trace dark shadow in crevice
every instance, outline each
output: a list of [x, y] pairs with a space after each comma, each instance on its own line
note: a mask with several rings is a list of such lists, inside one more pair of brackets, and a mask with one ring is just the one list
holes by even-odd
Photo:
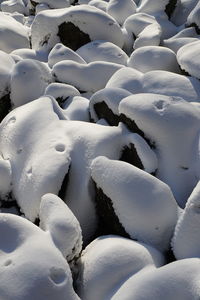
[[170, 19], [175, 9], [177, 4], [177, 0], [169, 0], [169, 2], [166, 6], [165, 8], [165, 12], [167, 15], [169, 19]]
[[129, 146], [125, 146], [122, 151], [122, 153], [120, 159], [120, 160], [131, 164], [140, 169], [144, 170], [144, 167], [141, 160], [140, 159], [138, 155], [135, 147], [134, 144], [131, 143]]

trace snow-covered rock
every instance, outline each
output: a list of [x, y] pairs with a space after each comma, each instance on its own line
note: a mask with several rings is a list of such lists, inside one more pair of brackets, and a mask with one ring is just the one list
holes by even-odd
[[75, 217], [71, 211], [67, 206], [60, 198], [53, 194], [45, 194], [41, 200], [39, 216], [40, 216], [40, 228], [45, 231], [49, 232], [56, 247], [60, 250], [64, 257], [66, 257], [68, 262], [70, 262], [75, 258], [79, 257], [82, 247], [82, 235], [80, 225]]
[[101, 90], [100, 90], [93, 94], [90, 100], [89, 106], [91, 119], [96, 122], [102, 118], [103, 118], [111, 125], [117, 126], [119, 122], [119, 112], [118, 107], [120, 102], [123, 98], [127, 97], [132, 94], [131, 93], [124, 89], [118, 88], [105, 88]]
[[[10, 300], [15, 299], [23, 300], [28, 299], [33, 300], [37, 299], [42, 300], [48, 297], [49, 300], [57, 299], [60, 300], [68, 299], [73, 300], [78, 300], [79, 298], [75, 293], [73, 289], [71, 272], [69, 266], [59, 250], [56, 247], [52, 240], [51, 235], [47, 232], [45, 232], [24, 218], [10, 214], [0, 213], [0, 232], [1, 236], [0, 247], [1, 252], [0, 259], [1, 266], [0, 275], [0, 287], [2, 299], [6, 299]], [[7, 283], [12, 282], [12, 285]]]
[[179, 68], [176, 57], [175, 53], [171, 50], [165, 47], [153, 46], [145, 46], [137, 49], [132, 53], [128, 61], [127, 65], [140, 71], [141, 72], [145, 73], [149, 71], [156, 70], [163, 70], [172, 72], [179, 73]]
[[188, 200], [185, 208], [178, 221], [175, 229], [174, 236], [172, 242], [172, 247], [176, 258], [179, 259], [189, 258], [196, 257], [200, 257], [200, 251], [199, 232], [198, 227], [199, 229], [199, 223], [200, 201], [200, 181], [194, 189]]
[[57, 43], [62, 42], [66, 46], [74, 50], [76, 50], [85, 44], [93, 40], [104, 40], [109, 41], [121, 47], [123, 46], [124, 41], [121, 29], [117, 22], [110, 16], [106, 13], [99, 9], [88, 5], [82, 5], [78, 6], [74, 6], [64, 9], [56, 9], [43, 11], [37, 14], [31, 27], [32, 47], [36, 50], [42, 48], [51, 50], [55, 45]]
[[105, 87], [108, 81], [114, 73], [123, 67], [122, 65], [114, 63], [102, 61], [97, 61], [91, 62], [87, 64], [82, 64], [74, 61], [66, 60], [57, 63], [53, 66], [52, 73], [57, 81], [68, 84], [72, 85], [80, 91], [85, 92], [95, 92]]
[[[171, 97], [155, 94], [135, 94], [124, 99], [120, 102], [119, 111], [121, 114], [121, 119], [134, 131], [148, 138], [155, 149], [158, 159], [158, 170], [156, 176], [162, 180], [170, 186], [176, 199], [181, 207], [184, 207], [187, 199], [192, 191], [197, 182], [196, 169], [196, 164], [198, 156], [198, 143], [200, 127], [200, 114], [194, 105], [189, 103], [181, 98], [177, 97]], [[134, 124], [131, 125], [131, 119]]]
[[[105, 197], [101, 195], [98, 200], [98, 193], [97, 196], [97, 201], [100, 207], [107, 206], [107, 212], [99, 210], [100, 216], [103, 212], [102, 221], [105, 216], [105, 221], [112, 229], [112, 226], [106, 218], [109, 218], [109, 214], [114, 213], [118, 218], [120, 224], [128, 235], [133, 239], [149, 244], [162, 251], [165, 251], [169, 249], [170, 242], [177, 219], [177, 205], [170, 189], [168, 186], [151, 175], [129, 164], [120, 161], [110, 160], [104, 157], [97, 157], [93, 162], [91, 166], [91, 175], [98, 189], [100, 189]], [[109, 205], [113, 209], [108, 209]], [[108, 211], [113, 210], [113, 212]]]
[[121, 48], [114, 44], [110, 42], [97, 40], [84, 45], [84, 46], [80, 47], [76, 52], [77, 53], [88, 63], [94, 61], [104, 61], [111, 62], [124, 65], [127, 65], [128, 56], [127, 55]]
[[[159, 251], [148, 245], [117, 236], [111, 235], [109, 236], [101, 236], [88, 245], [81, 255], [79, 262], [79, 276], [77, 281], [78, 293], [82, 300], [94, 300], [111, 299], [113, 294], [118, 290], [125, 280], [131, 276], [133, 276], [142, 270], [148, 269], [152, 270], [163, 265], [164, 263], [164, 259], [162, 255]], [[126, 291], [122, 298], [126, 295], [128, 291]]]
[[197, 78], [200, 79], [200, 62], [199, 64], [200, 56], [200, 40], [199, 40], [192, 43], [186, 45], [180, 48], [177, 53], [177, 59], [180, 66], [182, 70], [186, 71], [188, 74]]
[[28, 34], [28, 29], [9, 15], [6, 14], [2, 12], [0, 12], [0, 50], [2, 50], [8, 53], [16, 49], [23, 48], [30, 48], [30, 46]]
[[121, 25], [123, 25], [124, 21], [130, 16], [136, 13], [137, 7], [134, 1], [132, 0], [122, 0], [124, 1], [118, 0], [110, 0], [108, 3], [107, 8], [107, 12]]
[[50, 52], [48, 56], [48, 63], [51, 68], [58, 62], [65, 60], [69, 60], [74, 61], [81, 64], [85, 64], [86, 62], [83, 58], [74, 51], [68, 47], [65, 46], [61, 43], [57, 43]]
[[[36, 60], [30, 59], [24, 59], [16, 64], [12, 72], [11, 77], [11, 101], [14, 107], [17, 107], [24, 104], [36, 99], [44, 94], [46, 87], [51, 83], [52, 79], [50, 70], [48, 66], [42, 62]], [[26, 85], [23, 83], [26, 82]]]

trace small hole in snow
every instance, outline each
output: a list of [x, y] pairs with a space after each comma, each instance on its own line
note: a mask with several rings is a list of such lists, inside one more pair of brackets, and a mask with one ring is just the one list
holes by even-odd
[[10, 259], [9, 259], [5, 261], [4, 266], [8, 266], [12, 264], [12, 260]]
[[154, 104], [157, 109], [162, 110], [164, 107], [164, 103], [166, 103], [162, 100], [160, 100], [154, 103]]
[[14, 124], [16, 121], [16, 117], [12, 116], [14, 117], [12, 117], [8, 120], [7, 124]]
[[22, 150], [21, 148], [17, 150], [18, 155], [19, 154], [23, 151]]
[[52, 267], [50, 270], [50, 277], [49, 275], [50, 280], [54, 282], [55, 284], [59, 284], [63, 283], [66, 279], [67, 278], [66, 274], [67, 275], [64, 269], [60, 268]]
[[27, 172], [27, 175], [30, 176], [32, 175], [32, 167], [30, 167]]
[[65, 150], [65, 145], [63, 144], [59, 144], [55, 146], [56, 151], [60, 152], [64, 152]]

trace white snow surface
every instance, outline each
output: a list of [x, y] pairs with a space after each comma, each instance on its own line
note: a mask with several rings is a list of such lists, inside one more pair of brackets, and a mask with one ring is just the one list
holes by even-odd
[[108, 236], [101, 236], [87, 246], [78, 262], [80, 271], [78, 281], [78, 293], [83, 300], [94, 300], [111, 299], [112, 296], [129, 277], [134, 275], [144, 269], [148, 269], [152, 270], [163, 265], [165, 261], [164, 258], [160, 252], [151, 246], [117, 236], [112, 235]]
[[128, 67], [123, 67], [123, 69], [116, 71], [111, 78], [107, 81], [106, 87], [119, 88], [127, 89], [129, 91], [133, 94], [142, 93], [149, 93], [180, 97], [190, 102], [200, 102], [200, 82], [196, 78], [182, 75], [167, 71], [161, 70], [156, 70], [150, 71], [144, 74], [138, 70]]
[[1, 60], [0, 69], [0, 97], [2, 97], [9, 93], [10, 87], [10, 79], [12, 71], [15, 65], [15, 63], [12, 57], [8, 54], [3, 51], [0, 50], [0, 62]]
[[44, 231], [48, 231], [51, 235], [52, 239], [56, 246], [61, 252], [67, 259], [69, 263], [74, 257], [78, 257], [81, 251], [82, 247], [82, 235], [80, 225], [79, 223], [71, 211], [67, 206], [60, 198], [53, 194], [45, 194], [41, 200], [39, 216], [40, 216], [40, 226]]
[[134, 51], [133, 52], [130, 57], [127, 64], [128, 66], [136, 69], [141, 72], [145, 73], [154, 70], [163, 70], [171, 72], [179, 73], [179, 67], [177, 62], [176, 55], [173, 51], [165, 47], [155, 46], [145, 46], [139, 48]]
[[52, 73], [57, 81], [68, 84], [72, 85], [80, 91], [85, 92], [95, 92], [105, 87], [108, 81], [114, 73], [123, 67], [122, 65], [114, 63], [102, 61], [97, 61], [91, 62], [87, 64], [81, 64], [74, 61], [66, 60], [57, 63], [53, 66]]
[[[47, 10], [39, 13], [36, 16], [31, 27], [32, 44], [33, 48], [37, 50], [43, 47], [50, 50], [56, 43], [61, 42], [57, 34], [59, 25], [65, 22], [70, 22], [72, 23], [85, 33], [88, 34], [91, 40], [104, 40], [112, 42], [122, 48], [124, 42], [123, 39], [123, 35], [120, 27], [114, 18], [113, 18], [106, 13], [99, 9], [95, 7], [87, 5], [81, 5], [62, 9]], [[47, 39], [47, 42], [43, 42]]]
[[172, 247], [176, 258], [179, 259], [190, 258], [195, 257], [199, 257], [200, 255], [199, 229], [199, 225], [200, 197], [200, 180], [193, 191], [188, 200], [185, 208], [178, 221], [175, 229], [174, 236], [172, 242]]
[[0, 281], [1, 299], [15, 300], [27, 299], [34, 300], [44, 300], [47, 296], [49, 300], [62, 300], [66, 299], [73, 300], [78, 300], [79, 298], [75, 293], [72, 286], [72, 278], [69, 266], [60, 252], [55, 246], [49, 233], [42, 230], [24, 218], [10, 214], [0, 213], [0, 231], [1, 237], [0, 248], [1, 252], [0, 259], [1, 266], [0, 275]]
[[76, 53], [77, 53], [88, 63], [94, 61], [104, 61], [111, 62], [123, 65], [127, 65], [128, 56], [127, 55], [121, 48], [114, 44], [110, 42], [104, 41], [96, 40], [84, 45], [77, 50]]
[[196, 164], [198, 157], [198, 143], [200, 127], [200, 114], [194, 105], [180, 98], [154, 94], [136, 94], [123, 99], [120, 103], [119, 108], [119, 112], [125, 115], [136, 123], [140, 130], [144, 132], [145, 136], [155, 143], [156, 151], [158, 159], [158, 167], [157, 176], [171, 187], [175, 197], [181, 207], [184, 207], [188, 197], [197, 183], [196, 168]]
[[180, 48], [177, 53], [177, 59], [181, 68], [188, 73], [193, 76], [199, 79], [200, 79], [200, 62], [199, 64], [200, 58], [200, 40], [193, 42], [186, 45]]
[[0, 50], [4, 50], [7, 54], [16, 49], [23, 48], [30, 48], [29, 40], [28, 35], [28, 29], [20, 23], [10, 16], [0, 11]]
[[96, 158], [91, 165], [91, 175], [98, 188], [101, 188], [104, 194], [111, 200], [115, 213], [118, 217], [120, 222], [130, 237], [139, 241], [149, 244], [162, 251], [168, 250], [170, 241], [177, 219], [177, 205], [171, 191], [168, 186], [151, 175], [127, 163], [121, 161], [111, 160], [102, 156]]

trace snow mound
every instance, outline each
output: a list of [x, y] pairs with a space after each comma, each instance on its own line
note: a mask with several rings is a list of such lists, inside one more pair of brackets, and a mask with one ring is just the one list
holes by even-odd
[[48, 63], [51, 69], [57, 62], [59, 62], [65, 60], [69, 60], [74, 61], [81, 64], [85, 64], [86, 62], [81, 56], [76, 53], [76, 52], [60, 43], [57, 43], [50, 52], [48, 58]]
[[[177, 219], [177, 206], [171, 191], [168, 186], [149, 174], [127, 163], [108, 159], [104, 157], [97, 157], [93, 162], [91, 166], [91, 175], [98, 188], [102, 190], [105, 195], [109, 198], [112, 204], [114, 212], [117, 216], [120, 222], [130, 237], [139, 241], [149, 244], [162, 251], [168, 250], [171, 238]], [[106, 201], [106, 199], [99, 199], [99, 201]]]
[[[11, 77], [11, 100], [14, 107], [17, 107], [36, 99], [44, 94], [45, 90], [48, 85], [52, 80], [51, 72], [47, 65], [39, 61], [30, 59], [24, 59], [16, 64], [12, 72]], [[23, 85], [26, 80], [26, 86]]]
[[[45, 232], [24, 218], [10, 214], [0, 213], [0, 231], [1, 237], [0, 248], [1, 252], [0, 261], [1, 265], [0, 278], [1, 297], [5, 299], [28, 299], [32, 300], [36, 299], [41, 300], [45, 299], [47, 296], [49, 300], [57, 299], [60, 300], [68, 299], [73, 300], [78, 300], [79, 298], [75, 293], [72, 286], [72, 276], [68, 264], [60, 252], [55, 246], [48, 232]], [[8, 282], [12, 282], [12, 285], [8, 285]]]
[[113, 293], [120, 288], [120, 285], [130, 277], [144, 269], [154, 269], [163, 265], [164, 261], [162, 254], [151, 246], [117, 236], [111, 235], [109, 236], [101, 236], [88, 245], [83, 252], [79, 262], [79, 269], [80, 269], [78, 281], [78, 293], [82, 299], [93, 300], [111, 299]]
[[178, 52], [177, 53], [177, 59], [179, 64], [182, 69], [191, 75], [199, 79], [200, 79], [200, 62], [199, 64], [200, 56], [200, 40], [199, 40], [192, 43], [190, 43], [180, 48]]
[[114, 73], [123, 67], [122, 65], [114, 63], [101, 61], [93, 62], [86, 64], [81, 64], [74, 61], [67, 60], [69, 61], [62, 61], [57, 63], [53, 66], [52, 73], [56, 79], [56, 81], [72, 85], [80, 91], [85, 92], [95, 92], [105, 87], [105, 86]]
[[128, 56], [127, 55], [121, 48], [114, 44], [110, 42], [105, 41], [95, 40], [79, 48], [76, 52], [77, 53], [88, 63], [94, 61], [104, 61], [111, 62], [123, 65], [127, 65]]
[[56, 9], [43, 11], [37, 14], [31, 27], [32, 45], [35, 50], [39, 49], [43, 47], [50, 50], [57, 43], [62, 42], [66, 46], [74, 50], [76, 50], [83, 45], [93, 40], [104, 40], [109, 41], [121, 47], [123, 46], [123, 35], [119, 25], [111, 16], [99, 9], [88, 5], [81, 5], [63, 9]]
[[[151, 144], [155, 149], [158, 159], [158, 168], [156, 176], [162, 180], [170, 186], [176, 199], [181, 207], [184, 207], [188, 197], [192, 191], [197, 182], [196, 173], [196, 164], [198, 152], [198, 139], [200, 127], [200, 116], [199, 112], [194, 105], [180, 98], [154, 94], [135, 94], [124, 99], [120, 102], [119, 109], [123, 121], [128, 124], [127, 118], [133, 121], [135, 125], [135, 131], [149, 139]], [[126, 119], [122, 117], [126, 115]]]
[[131, 67], [136, 69], [141, 72], [145, 73], [154, 70], [164, 70], [166, 71], [178, 73], [179, 72], [179, 68], [176, 57], [175, 53], [171, 50], [167, 48], [163, 47], [155, 46], [146, 46], [135, 50], [131, 55], [128, 61], [128, 67]]
[[23, 48], [30, 48], [29, 40], [28, 36], [28, 32], [27, 28], [10, 16], [2, 12], [0, 12], [0, 50], [7, 52], [5, 53], [9, 53], [16, 49]]
[[130, 16], [136, 13], [137, 7], [134, 1], [132, 0], [122, 0], [124, 1], [116, 0], [110, 0], [108, 3], [107, 8], [107, 12], [121, 25], [123, 25], [124, 21]]

